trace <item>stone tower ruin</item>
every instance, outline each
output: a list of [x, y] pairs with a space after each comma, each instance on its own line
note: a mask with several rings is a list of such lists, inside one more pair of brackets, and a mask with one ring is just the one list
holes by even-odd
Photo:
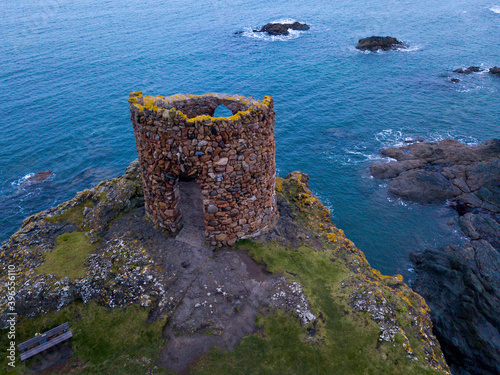
[[[180, 230], [181, 216], [179, 200], [179, 180], [195, 180], [203, 195], [203, 211], [206, 241], [212, 245], [231, 245], [239, 239], [257, 235], [270, 229], [278, 219], [275, 195], [275, 162], [274, 113], [272, 97], [266, 95], [262, 101], [237, 95], [231, 96], [223, 94], [156, 96], [143, 96], [141, 92], [130, 93], [129, 104], [143, 181], [146, 214], [159, 226], [173, 232]], [[234, 114], [229, 117], [213, 117], [218, 105], [225, 105]]]

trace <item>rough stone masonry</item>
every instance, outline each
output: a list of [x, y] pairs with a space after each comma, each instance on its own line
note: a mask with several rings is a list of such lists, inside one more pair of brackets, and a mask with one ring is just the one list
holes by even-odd
[[[220, 94], [159, 96], [143, 96], [141, 92], [130, 93], [129, 103], [143, 181], [146, 212], [155, 224], [172, 232], [178, 231], [182, 223], [179, 200], [179, 181], [195, 180], [202, 192], [206, 240], [211, 245], [231, 245], [239, 239], [253, 236], [268, 231], [278, 220], [275, 192], [276, 173], [275, 168], [274, 110], [272, 97], [266, 95], [262, 101], [235, 95]], [[234, 114], [229, 117], [213, 117], [218, 105], [225, 105]]]

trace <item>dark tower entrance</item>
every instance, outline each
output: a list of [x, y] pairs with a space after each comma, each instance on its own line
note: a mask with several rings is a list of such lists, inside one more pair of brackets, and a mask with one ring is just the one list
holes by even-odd
[[180, 178], [178, 184], [180, 199], [179, 198], [180, 206], [182, 228], [176, 238], [177, 240], [188, 243], [192, 246], [199, 247], [203, 246], [205, 239], [205, 222], [203, 208], [203, 195], [201, 190], [195, 180], [192, 179], [187, 181]]

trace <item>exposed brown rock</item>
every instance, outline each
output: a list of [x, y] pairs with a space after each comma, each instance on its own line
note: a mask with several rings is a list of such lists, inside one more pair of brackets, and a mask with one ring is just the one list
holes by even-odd
[[470, 74], [474, 72], [479, 72], [483, 71], [483, 69], [479, 67], [475, 66], [470, 66], [470, 67], [463, 69], [464, 68], [460, 68], [453, 70], [453, 72], [461, 74]]
[[500, 140], [494, 139], [474, 147], [470, 147], [452, 139], [447, 139], [438, 143], [428, 142], [417, 143], [399, 148], [392, 147], [384, 150], [380, 153], [397, 160], [389, 163], [375, 163], [370, 168], [370, 172], [375, 178], [386, 179], [392, 179], [388, 183], [390, 193], [399, 197], [420, 203], [429, 203], [442, 202], [453, 198], [456, 203], [460, 203], [472, 208], [483, 208], [493, 212], [500, 212], [500, 187], [499, 183], [500, 159]]

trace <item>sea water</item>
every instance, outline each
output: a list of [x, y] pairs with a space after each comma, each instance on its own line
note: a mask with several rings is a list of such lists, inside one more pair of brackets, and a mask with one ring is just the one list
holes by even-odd
[[[371, 163], [381, 160], [379, 150], [419, 137], [432, 141], [453, 138], [471, 145], [499, 135], [500, 78], [483, 72], [459, 76], [451, 70], [472, 65], [487, 68], [500, 65], [500, 1], [430, 0], [319, 1], [207, 0], [202, 1], [116, 0], [22, 0], [0, 3], [0, 47], [0, 241], [8, 239], [25, 217], [69, 199], [78, 191], [94, 186], [102, 180], [120, 175], [137, 156], [127, 101], [129, 92], [140, 90], [146, 95], [221, 92], [256, 97], [273, 95], [276, 113], [276, 157], [279, 176], [298, 169], [310, 175], [310, 187], [332, 211], [332, 219], [365, 254], [372, 265], [387, 274], [402, 273], [411, 277], [408, 252], [463, 241], [455, 225], [448, 225], [455, 213], [444, 205], [421, 206], [387, 196], [385, 183], [373, 180], [366, 171]], [[355, 50], [358, 39], [373, 35], [397, 37], [410, 47], [404, 50], [373, 53]], [[311, 28], [307, 31], [294, 31], [285, 37], [273, 37], [251, 31], [270, 22], [306, 22]], [[40, 184], [23, 184], [34, 172], [53, 170], [52, 178]], [[453, 77], [460, 78], [461, 82], [451, 83]]]

